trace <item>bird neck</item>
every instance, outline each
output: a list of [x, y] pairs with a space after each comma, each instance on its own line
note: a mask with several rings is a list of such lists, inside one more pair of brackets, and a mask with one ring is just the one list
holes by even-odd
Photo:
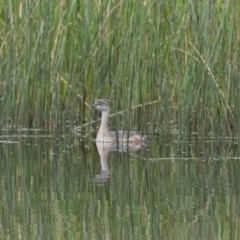
[[110, 111], [105, 111], [103, 112], [102, 113], [101, 123], [100, 126], [100, 130], [105, 133], [108, 133], [108, 123]]

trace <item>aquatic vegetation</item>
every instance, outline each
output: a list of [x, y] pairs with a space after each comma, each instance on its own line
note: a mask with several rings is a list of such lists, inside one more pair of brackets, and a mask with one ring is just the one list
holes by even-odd
[[[237, 130], [240, 112], [237, 108], [239, 100], [239, 35], [238, 30], [239, 14], [239, 6], [226, 1], [213, 3], [208, 1], [197, 2], [167, 1], [104, 1], [98, 2], [61, 0], [54, 3], [47, 1], [10, 1], [1, 1], [0, 23], [1, 27], [0, 50], [0, 61], [1, 125], [8, 126], [42, 127], [50, 129], [65, 128], [67, 120], [70, 128], [90, 121], [92, 114], [88, 107], [96, 98], [108, 98], [117, 103], [115, 111], [128, 110], [127, 118], [120, 120], [124, 126], [134, 125], [139, 130], [156, 132], [168, 131], [175, 126], [183, 136], [187, 136], [192, 130], [200, 133], [211, 132], [215, 134], [230, 133]], [[119, 120], [114, 118], [115, 125], [119, 125]], [[133, 108], [138, 105], [142, 107]]]

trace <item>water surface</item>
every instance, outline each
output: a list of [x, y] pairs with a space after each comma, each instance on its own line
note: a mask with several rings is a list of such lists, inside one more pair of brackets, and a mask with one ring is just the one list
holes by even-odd
[[188, 140], [181, 140], [175, 135], [168, 137], [157, 135], [145, 146], [135, 151], [121, 148], [117, 150], [103, 146], [105, 151], [99, 154], [99, 149], [95, 142], [90, 139], [84, 140], [68, 135], [52, 137], [52, 135], [39, 134], [20, 134], [2, 135], [0, 145], [1, 183], [0, 187], [1, 215], [1, 239], [130, 239], [240, 239], [239, 229], [240, 197], [240, 168], [238, 139], [225, 138], [215, 141], [210, 137], [203, 141], [194, 136]]

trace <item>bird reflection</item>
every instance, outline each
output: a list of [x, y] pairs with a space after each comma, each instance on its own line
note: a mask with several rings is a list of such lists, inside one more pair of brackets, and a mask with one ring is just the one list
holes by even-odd
[[96, 146], [100, 157], [101, 170], [100, 174], [96, 175], [94, 179], [92, 180], [99, 186], [104, 186], [108, 181], [110, 177], [110, 167], [108, 161], [109, 153], [114, 151], [123, 152], [129, 152], [136, 151], [140, 149], [144, 146], [146, 145], [146, 143], [140, 142], [135, 143], [135, 142], [124, 143], [104, 142], [96, 142]]

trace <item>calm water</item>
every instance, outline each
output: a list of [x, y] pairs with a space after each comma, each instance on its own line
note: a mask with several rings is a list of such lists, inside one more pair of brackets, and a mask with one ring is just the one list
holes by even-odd
[[203, 142], [193, 136], [189, 141], [181, 141], [175, 136], [166, 137], [162, 136], [154, 136], [149, 144], [134, 151], [128, 151], [123, 145], [117, 152], [112, 145], [96, 145], [94, 141], [85, 141], [69, 136], [61, 136], [55, 137], [37, 134], [31, 135], [20, 135], [12, 136], [2, 135], [0, 144], [1, 152], [0, 158], [1, 172], [0, 198], [1, 202], [1, 239], [96, 239], [225, 239], [240, 239], [240, 150], [237, 139], [219, 139], [216, 144], [211, 138]]

